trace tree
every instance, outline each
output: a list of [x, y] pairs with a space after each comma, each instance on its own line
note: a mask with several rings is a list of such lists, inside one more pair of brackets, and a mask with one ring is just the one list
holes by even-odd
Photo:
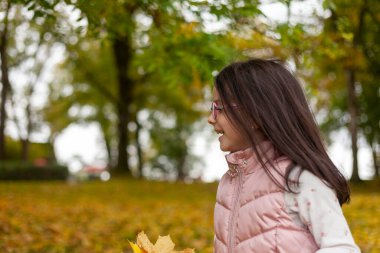
[[[55, 27], [63, 24], [61, 15], [52, 12], [56, 3], [41, 2], [42, 8], [38, 3], [19, 1], [6, 1], [1, 3], [5, 9], [4, 16], [4, 25], [2, 33], [1, 53], [2, 65], [2, 85], [3, 83], [1, 106], [2, 113], [1, 114], [0, 141], [2, 148], [0, 148], [0, 154], [4, 154], [5, 148], [3, 139], [5, 135], [4, 129], [6, 124], [12, 121], [17, 128], [21, 146], [21, 153], [20, 158], [24, 160], [28, 160], [30, 138], [33, 133], [39, 130], [43, 122], [41, 114], [41, 105], [37, 105], [39, 101], [36, 102], [35, 91], [44, 80], [44, 75], [49, 63], [50, 52], [55, 42], [52, 38], [57, 35]], [[13, 81], [11, 86], [10, 78]]]
[[0, 35], [0, 47], [1, 69], [1, 76], [2, 88], [1, 93], [0, 116], [0, 160], [4, 160], [6, 158], [5, 135], [5, 126], [7, 117], [6, 108], [6, 104], [11, 86], [9, 79], [9, 74], [8, 57], [7, 53], [9, 36], [9, 14], [11, 6], [10, 1], [2, 1], [0, 4], [1, 10], [4, 10], [3, 24], [1, 28]]
[[365, 25], [363, 25], [363, 36], [362, 43], [363, 51], [367, 64], [366, 72], [360, 74], [360, 77], [362, 85], [362, 91], [359, 96], [359, 100], [361, 105], [359, 126], [372, 150], [372, 154], [374, 167], [374, 174], [375, 178], [380, 178], [380, 127], [379, 123], [380, 119], [380, 111], [376, 109], [380, 107], [380, 71], [379, 73], [380, 65], [380, 52], [379, 48], [380, 40], [380, 19], [377, 15], [378, 11], [380, 11], [380, 4], [374, 1], [369, 1], [364, 19], [365, 19]]
[[[353, 161], [353, 168], [352, 181], [360, 181], [357, 154], [358, 150], [357, 141], [359, 134], [359, 129], [364, 126], [360, 121], [364, 118], [368, 117], [364, 111], [365, 107], [364, 103], [369, 97], [363, 98], [364, 92], [369, 86], [364, 77], [369, 75], [375, 78], [374, 73], [364, 52], [370, 43], [373, 52], [373, 40], [368, 43], [365, 38], [372, 38], [378, 26], [379, 22], [375, 16], [371, 14], [371, 9], [378, 8], [378, 4], [374, 1], [363, 0], [354, 2], [341, 0], [342, 1], [324, 1], [325, 6], [331, 13], [330, 17], [324, 21], [324, 29], [320, 40], [322, 44], [321, 57], [325, 57], [319, 66], [328, 76], [325, 79], [325, 84], [330, 86], [329, 92], [334, 91], [337, 96], [326, 96], [330, 99], [329, 103], [332, 108], [329, 114], [329, 118], [334, 118], [341, 117], [340, 124], [347, 124], [351, 137], [351, 141]], [[372, 121], [367, 121], [367, 128], [364, 132], [369, 131], [368, 123], [371, 124], [371, 129], [375, 129], [374, 132], [378, 132], [378, 127], [375, 119]], [[345, 100], [346, 104], [342, 103]]]
[[[185, 1], [180, 2], [164, 1], [143, 1], [113, 2], [97, 0], [90, 4], [86, 1], [76, 1], [75, 6], [82, 11], [82, 18], [88, 21], [86, 37], [98, 38], [102, 46], [109, 47], [111, 57], [114, 61], [109, 65], [116, 70], [111, 73], [116, 75], [109, 78], [110, 89], [115, 91], [112, 103], [118, 120], [118, 153], [116, 169], [130, 175], [127, 148], [132, 142], [131, 138], [133, 131], [127, 129], [128, 124], [134, 124], [140, 126], [136, 120], [139, 111], [149, 108], [149, 98], [153, 97], [151, 91], [160, 92], [161, 97], [166, 90], [171, 95], [171, 90], [190, 89], [195, 96], [189, 96], [196, 99], [189, 103], [184, 93], [181, 101], [187, 108], [191, 108], [202, 100], [203, 87], [211, 78], [211, 73], [216, 67], [226, 63], [233, 56], [226, 54], [233, 50], [221, 51], [227, 47], [222, 44], [218, 34], [211, 34], [204, 31], [203, 22], [203, 14], [208, 12], [220, 19], [229, 18], [233, 20], [232, 10], [241, 10], [240, 18], [257, 12], [254, 6], [249, 6], [244, 2], [237, 4], [228, 4]], [[201, 85], [195, 89], [190, 87], [193, 82], [193, 74], [200, 77]], [[156, 108], [167, 108], [161, 110], [171, 110], [169, 101], [157, 100], [164, 103]], [[185, 16], [188, 10], [192, 10], [195, 20], [187, 20]], [[135, 127], [135, 136], [138, 136], [139, 127]], [[181, 127], [182, 123], [178, 122], [177, 127]], [[111, 87], [115, 79], [115, 88]], [[193, 108], [186, 111], [194, 111]], [[91, 85], [92, 81], [86, 83]], [[138, 148], [138, 141], [135, 141]]]
[[109, 166], [114, 166], [117, 160], [114, 154], [113, 145], [115, 140], [116, 108], [118, 99], [116, 93], [116, 76], [110, 49], [109, 43], [102, 43], [98, 40], [92, 38], [86, 37], [80, 39], [73, 44], [66, 40], [65, 44], [68, 52], [65, 61], [57, 67], [57, 77], [50, 85], [50, 94], [49, 99], [44, 111], [45, 116], [49, 123], [53, 136], [59, 135], [65, 128], [74, 123], [81, 124], [97, 123], [102, 130], [103, 138], [107, 153]]

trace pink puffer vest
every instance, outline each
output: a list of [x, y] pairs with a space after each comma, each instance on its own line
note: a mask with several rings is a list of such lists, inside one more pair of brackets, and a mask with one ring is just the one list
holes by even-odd
[[[269, 253], [273, 252], [288, 253], [294, 252], [309, 253], [315, 253], [318, 249], [311, 233], [293, 222], [286, 211], [284, 197], [284, 191], [272, 181], [256, 159], [252, 149], [237, 152], [227, 155], [226, 157], [230, 170], [223, 176], [219, 184], [214, 214], [214, 224], [215, 228], [214, 249], [214, 253]], [[285, 157], [282, 157], [273, 162], [283, 174], [291, 161]], [[273, 159], [274, 155], [273, 146], [268, 142], [263, 142], [261, 147], [268, 157]], [[273, 173], [276, 178], [280, 183], [285, 184], [282, 177]]]

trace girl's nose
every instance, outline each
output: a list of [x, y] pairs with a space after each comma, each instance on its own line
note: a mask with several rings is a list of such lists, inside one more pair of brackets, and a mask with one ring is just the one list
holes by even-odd
[[212, 125], [216, 123], [215, 119], [213, 118], [212, 113], [210, 113], [208, 119], [208, 123]]

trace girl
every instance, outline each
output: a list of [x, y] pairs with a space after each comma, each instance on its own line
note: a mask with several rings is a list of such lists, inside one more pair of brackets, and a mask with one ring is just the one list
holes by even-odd
[[330, 253], [361, 252], [355, 244], [340, 206], [349, 201], [349, 189], [345, 178], [334, 165], [327, 154], [318, 129], [301, 87], [296, 79], [278, 60], [253, 60], [234, 63], [226, 67], [216, 76], [213, 94], [212, 112], [208, 119], [216, 133], [220, 134], [219, 140], [221, 150], [230, 152], [226, 157], [229, 169], [219, 183], [214, 216], [215, 234], [214, 245], [216, 253], [250, 253], [289, 252], [306, 253], [316, 252]]

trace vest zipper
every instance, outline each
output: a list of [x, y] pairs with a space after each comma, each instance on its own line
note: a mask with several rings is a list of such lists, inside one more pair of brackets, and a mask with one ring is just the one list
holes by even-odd
[[233, 202], [233, 206], [230, 223], [229, 224], [229, 230], [227, 231], [230, 231], [229, 236], [230, 234], [228, 252], [230, 253], [234, 253], [233, 250], [235, 242], [235, 231], [236, 227], [235, 225], [236, 221], [235, 221], [238, 209], [239, 209], [238, 205], [240, 192], [241, 191], [242, 183], [242, 175], [238, 167], [236, 169], [238, 177], [238, 184], [236, 189], [235, 198]]

